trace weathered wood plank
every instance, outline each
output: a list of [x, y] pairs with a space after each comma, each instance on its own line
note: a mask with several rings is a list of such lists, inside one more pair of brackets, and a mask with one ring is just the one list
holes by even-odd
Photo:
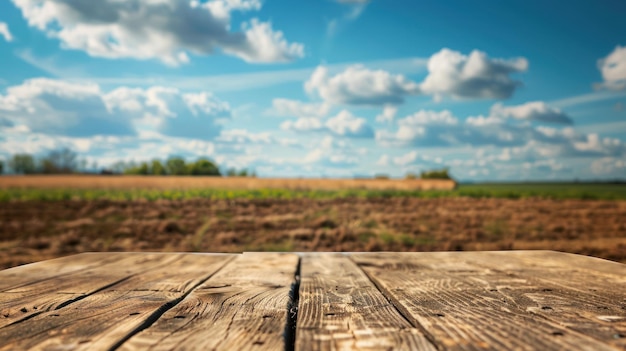
[[376, 254], [356, 254], [351, 256], [412, 323], [422, 326], [430, 335], [430, 339], [443, 349], [452, 350], [483, 350], [487, 349], [552, 350], [572, 349], [585, 350], [616, 350], [612, 346], [570, 329], [565, 326], [532, 313], [521, 307], [515, 297], [507, 296], [498, 291], [497, 286], [508, 286], [512, 289], [538, 289], [523, 278], [470, 264], [463, 257], [463, 253], [422, 253], [418, 254], [380, 253]]
[[436, 350], [420, 331], [412, 326], [381, 293], [357, 266], [345, 255], [308, 254], [301, 258], [301, 277], [295, 350]]
[[298, 263], [298, 255], [271, 253], [260, 254], [244, 253], [190, 294], [180, 303], [166, 313], [152, 326], [133, 337], [121, 346], [120, 350], [251, 350], [276, 350], [285, 349], [285, 330], [287, 326], [288, 308], [291, 299], [290, 292], [294, 284]]
[[526, 282], [525, 286], [521, 284], [498, 286], [492, 282], [491, 287], [516, 302], [519, 307], [565, 326], [571, 329], [626, 350], [626, 270], [624, 277], [614, 273], [624, 270], [623, 265], [612, 262], [584, 256], [560, 253], [540, 252], [512, 252], [507, 255], [501, 252], [484, 252], [482, 253], [468, 253], [463, 256], [469, 263], [498, 272], [503, 272], [512, 277], [517, 277]]
[[[132, 276], [159, 266], [165, 266], [183, 257], [179, 255], [146, 254], [140, 255], [132, 254], [128, 255], [116, 254], [114, 262], [105, 263], [111, 261], [104, 255], [82, 255], [78, 258], [90, 257], [99, 265], [56, 276], [52, 279], [40, 279], [31, 283], [27, 282], [8, 290], [0, 294], [0, 328], [15, 322], [32, 317], [41, 313], [62, 307], [112, 285], [120, 282]], [[47, 270], [46, 262], [42, 262], [42, 270]]]
[[15, 267], [0, 271], [0, 292], [17, 289], [24, 284], [31, 284], [46, 280], [51, 280], [62, 275], [87, 269], [116, 261], [123, 257], [127, 257], [130, 255], [141, 256], [141, 254], [129, 253], [118, 253], [96, 254], [85, 253], [72, 256], [48, 260]]
[[[0, 350], [30, 349], [35, 350], [63, 349], [86, 350], [97, 350], [110, 349], [121, 343], [138, 330], [149, 325], [166, 310], [185, 296], [196, 286], [203, 282], [233, 257], [226, 255], [161, 254], [159, 260], [167, 264], [154, 263], [154, 267], [82, 299], [59, 309], [39, 314], [30, 319], [0, 328]], [[125, 263], [121, 262], [116, 266], [110, 268], [113, 270], [126, 270]]]

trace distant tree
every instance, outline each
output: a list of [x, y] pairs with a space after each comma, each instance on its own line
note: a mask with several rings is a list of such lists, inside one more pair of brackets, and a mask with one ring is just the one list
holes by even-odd
[[243, 169], [239, 171], [238, 174], [239, 177], [247, 177], [248, 175], [248, 171], [247, 169]]
[[150, 173], [150, 174], [155, 175], [165, 175], [167, 174], [165, 166], [164, 166], [160, 160], [156, 159], [155, 159], [151, 162]]
[[188, 172], [188, 171], [186, 163], [184, 159], [180, 157], [171, 157], [166, 161], [166, 165], [167, 173], [171, 175], [177, 175], [177, 176], [190, 174]]
[[32, 155], [23, 153], [24, 154], [16, 154], [10, 159], [9, 164], [10, 168], [17, 174], [32, 174], [36, 173], [37, 169], [36, 168], [35, 161]]
[[227, 171], [226, 175], [229, 177], [233, 177], [237, 176], [237, 172], [235, 168], [229, 168]]
[[138, 174], [141, 175], [149, 175], [150, 173], [149, 167], [147, 162], [142, 162], [138, 168]]
[[4, 173], [4, 161], [0, 160], [0, 174]]
[[196, 162], [189, 164], [189, 174], [197, 176], [221, 176], [219, 169], [216, 164], [209, 160], [205, 158], [200, 158]]
[[377, 174], [373, 177], [376, 179], [381, 180], [388, 180], [390, 178], [389, 175], [385, 174]]
[[150, 170], [147, 162], [141, 162], [140, 164], [129, 167], [124, 170], [124, 174], [131, 175], [148, 175], [150, 174]]
[[416, 174], [412, 172], [408, 172], [405, 176], [405, 179], [409, 180], [413, 180], [418, 178], [417, 174]]
[[68, 148], [63, 148], [65, 149], [51, 151], [48, 155], [41, 160], [42, 172], [46, 174], [63, 174], [74, 173], [78, 167], [77, 158], [77, 154]]
[[78, 162], [78, 170], [82, 173], [86, 173], [88, 168], [88, 160], [84, 158]]
[[437, 170], [423, 171], [420, 175], [421, 179], [452, 179], [449, 173], [449, 169], [448, 168], [444, 168], [442, 169]]
[[124, 173], [127, 168], [131, 168], [127, 165], [127, 163], [123, 161], [118, 161], [116, 162], [110, 166], [110, 171], [111, 169], [112, 173], [116, 173], [119, 174]]

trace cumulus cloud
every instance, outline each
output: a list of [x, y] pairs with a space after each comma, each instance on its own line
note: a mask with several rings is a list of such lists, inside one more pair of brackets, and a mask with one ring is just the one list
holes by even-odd
[[261, 7], [261, 0], [215, 0], [207, 2], [182, 0], [164, 0], [154, 1], [132, 0], [125, 1], [105, 0], [89, 3], [72, 0], [13, 0], [31, 26], [45, 32], [49, 36], [60, 40], [64, 48], [82, 50], [92, 56], [107, 58], [157, 59], [169, 65], [178, 65], [189, 61], [188, 54], [205, 55], [213, 54], [217, 49], [246, 61], [255, 63], [288, 62], [303, 56], [302, 44], [287, 42], [282, 32], [273, 30], [270, 22], [261, 22], [255, 19], [243, 24], [240, 32], [231, 32], [231, 12], [236, 11], [258, 11]]
[[96, 84], [81, 84], [41, 78], [24, 81], [22, 85], [8, 87], [6, 95], [0, 95], [0, 117], [9, 120], [12, 124], [26, 126], [31, 132], [38, 133], [64, 135], [77, 137], [95, 135], [131, 135], [135, 133], [131, 120], [122, 114], [114, 114], [108, 109], [105, 99], [105, 95]]
[[405, 96], [419, 94], [418, 85], [401, 75], [393, 75], [383, 70], [370, 70], [361, 65], [353, 65], [337, 75], [330, 77], [327, 67], [319, 66], [305, 84], [305, 90], [310, 94], [317, 94], [325, 101], [334, 104], [359, 105], [366, 105], [377, 106], [389, 104], [399, 104], [404, 102]]
[[303, 164], [315, 164], [332, 168], [348, 168], [358, 164], [359, 158], [363, 153], [355, 149], [344, 141], [337, 140], [330, 136], [324, 138], [305, 155], [299, 162]]
[[377, 132], [376, 138], [379, 143], [385, 146], [444, 146], [465, 145], [480, 146], [489, 145], [503, 147], [511, 147], [523, 145], [530, 140], [535, 140], [546, 143], [552, 144], [573, 142], [574, 130], [570, 128], [559, 129], [551, 128], [541, 125], [534, 126], [528, 121], [536, 121], [568, 125], [572, 124], [571, 118], [559, 110], [551, 107], [540, 101], [536, 101], [514, 106], [506, 107], [499, 103], [494, 104], [487, 116], [469, 116], [462, 122], [448, 110], [438, 111], [421, 110], [397, 121], [398, 129], [394, 132], [383, 130]]
[[433, 158], [428, 155], [421, 154], [414, 150], [409, 152], [406, 154], [393, 158], [393, 163], [397, 166], [401, 166], [405, 167], [411, 165], [418, 165], [428, 167], [442, 167], [443, 160], [439, 157]]
[[450, 145], [458, 142], [456, 138], [461, 131], [458, 120], [450, 111], [446, 110], [438, 112], [434, 111], [420, 110], [414, 114], [398, 120], [398, 128], [396, 132], [392, 133], [383, 130], [376, 133], [376, 138], [381, 144], [389, 146], [441, 146]]
[[433, 95], [437, 101], [446, 96], [451, 96], [455, 98], [474, 99], [505, 99], [511, 97], [516, 89], [521, 86], [521, 82], [511, 79], [510, 74], [527, 71], [528, 61], [524, 58], [516, 58], [507, 60], [489, 58], [486, 53], [476, 50], [472, 51], [468, 56], [449, 49], [443, 49], [431, 57], [428, 62], [428, 75], [420, 87], [423, 93]]
[[626, 89], [626, 47], [617, 46], [607, 57], [603, 58], [598, 61], [598, 68], [600, 69], [604, 82], [597, 85], [598, 88], [605, 88], [611, 90], [622, 90]]
[[330, 112], [330, 105], [327, 103], [305, 103], [300, 101], [278, 98], [272, 100], [272, 109], [267, 112], [281, 116], [319, 118], [325, 117]]
[[286, 130], [298, 132], [318, 132], [328, 130], [318, 118], [304, 117], [298, 119], [294, 121], [287, 121], [283, 122], [280, 126], [281, 129]]
[[9, 42], [13, 41], [13, 37], [9, 29], [8, 25], [4, 22], [0, 22], [0, 36], [2, 36], [3, 37], [5, 41]]
[[337, 136], [352, 138], [374, 138], [374, 131], [367, 123], [365, 119], [354, 116], [353, 114], [346, 110], [343, 110], [335, 116], [329, 119], [324, 124], [319, 118], [306, 117], [300, 118], [294, 121], [286, 121], [281, 124], [281, 129], [299, 132], [324, 132], [333, 134]]
[[230, 130], [223, 130], [219, 136], [215, 139], [215, 143], [235, 145], [243, 147], [250, 145], [277, 145], [295, 147], [299, 145], [297, 141], [284, 138], [277, 138], [266, 132], [256, 133], [243, 129], [232, 129]]
[[137, 135], [136, 124], [142, 124], [154, 128], [165, 135], [189, 138], [209, 139], [219, 134], [221, 128], [218, 122], [220, 118], [229, 118], [230, 110], [228, 104], [217, 99], [207, 92], [189, 93], [182, 93], [175, 89], [160, 87], [153, 87], [145, 89], [121, 87], [106, 93], [96, 84], [80, 83], [40, 78], [25, 81], [22, 85], [8, 87], [6, 95], [0, 95], [0, 119], [7, 120], [17, 126], [22, 126], [34, 133], [76, 137], [85, 137], [97, 135], [113, 135], [120, 136]]
[[491, 110], [491, 115], [501, 117], [514, 118], [522, 120], [529, 120], [562, 124], [572, 124], [573, 122], [569, 116], [558, 109], [550, 107], [544, 102], [540, 101], [535, 101], [533, 102], [529, 102], [521, 105], [508, 107], [503, 106], [501, 103], [496, 103]]
[[385, 105], [381, 114], [377, 115], [376, 117], [376, 121], [379, 122], [392, 122], [397, 112], [397, 107], [392, 105]]
[[221, 128], [220, 121], [231, 117], [231, 110], [229, 104], [216, 98], [210, 92], [182, 93], [176, 89], [161, 87], [152, 87], [147, 89], [133, 88], [117, 88], [105, 96], [108, 108], [114, 113], [126, 113], [138, 119], [144, 124], [155, 128], [165, 136], [210, 140], [219, 135]]
[[598, 175], [614, 177], [622, 177], [626, 171], [626, 157], [621, 158], [609, 157], [605, 157], [593, 161], [591, 165], [591, 170], [593, 174]]
[[326, 126], [330, 131], [337, 135], [342, 136], [356, 138], [373, 138], [374, 132], [372, 129], [363, 118], [359, 118], [355, 116], [347, 110], [342, 110], [338, 115], [328, 120]]
[[389, 165], [390, 161], [390, 156], [386, 154], [385, 154], [381, 156], [380, 157], [375, 164], [378, 166], [385, 167]]

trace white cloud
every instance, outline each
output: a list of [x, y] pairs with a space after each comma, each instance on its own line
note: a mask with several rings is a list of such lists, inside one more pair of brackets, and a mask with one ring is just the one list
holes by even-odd
[[338, 115], [328, 120], [326, 126], [330, 131], [337, 135], [341, 136], [357, 138], [371, 138], [375, 135], [372, 129], [366, 122], [365, 119], [356, 117], [346, 110], [342, 110]]
[[376, 164], [377, 166], [386, 167], [388, 166], [390, 162], [390, 158], [389, 155], [385, 154], [384, 154], [377, 160]]
[[343, 17], [339, 18], [335, 18], [330, 20], [327, 25], [327, 35], [330, 37], [334, 36], [341, 28], [345, 26], [349, 23], [359, 18], [365, 10], [367, 6], [371, 0], [337, 0], [338, 3], [346, 5], [349, 5], [349, 11]]
[[607, 100], [612, 100], [622, 98], [626, 96], [626, 92], [597, 91], [596, 92], [560, 99], [549, 102], [550, 106], [558, 108], [563, 108], [581, 105]]
[[210, 140], [219, 135], [221, 128], [220, 124], [221, 120], [230, 118], [231, 112], [229, 104], [216, 98], [210, 92], [182, 93], [175, 88], [153, 87], [146, 89], [136, 88], [132, 89], [123, 87], [115, 90], [105, 96], [108, 108], [114, 113], [121, 112], [134, 114], [144, 126], [153, 127], [165, 136]]
[[3, 37], [5, 41], [9, 42], [13, 41], [13, 37], [11, 33], [7, 24], [8, 23], [2, 22], [0, 22], [0, 36], [2, 36]]
[[422, 145], [435, 146], [450, 145], [456, 143], [455, 135], [461, 130], [458, 126], [458, 119], [452, 115], [450, 111], [446, 110], [438, 112], [434, 111], [421, 110], [398, 121], [398, 129], [394, 134], [387, 131], [377, 131], [376, 138], [381, 144], [389, 146], [397, 146]]
[[374, 138], [374, 132], [371, 127], [367, 124], [366, 120], [355, 116], [347, 110], [343, 110], [335, 116], [329, 119], [324, 124], [320, 119], [312, 117], [303, 117], [293, 121], [286, 121], [281, 124], [281, 129], [286, 130], [304, 133], [313, 132], [324, 132], [333, 134], [337, 136], [353, 138]]
[[618, 45], [608, 56], [598, 61], [598, 66], [601, 72], [604, 82], [596, 86], [598, 87], [612, 90], [622, 90], [626, 89], [626, 46], [622, 47]]
[[241, 146], [242, 148], [251, 145], [277, 145], [293, 147], [298, 147], [299, 143], [295, 140], [283, 138], [277, 138], [266, 132], [256, 133], [243, 129], [232, 129], [230, 130], [223, 130], [219, 136], [215, 140], [215, 142], [221, 144]]
[[324, 101], [336, 104], [361, 105], [374, 105], [397, 104], [403, 103], [405, 96], [419, 94], [418, 85], [401, 75], [393, 75], [383, 70], [370, 70], [361, 65], [355, 65], [349, 67], [344, 71], [330, 78], [327, 67], [319, 66], [305, 84], [305, 90], [310, 94], [318, 94]]
[[548, 106], [545, 102], [539, 101], [533, 101], [535, 102], [530, 102], [520, 105], [508, 107], [504, 107], [501, 103], [497, 103], [491, 108], [491, 116], [514, 118], [522, 120], [529, 120], [562, 124], [572, 124], [573, 122], [569, 116], [558, 109]]
[[358, 164], [360, 154], [359, 151], [354, 149], [348, 144], [343, 141], [339, 141], [329, 136], [328, 136], [323, 139], [314, 147], [300, 160], [295, 163], [308, 164], [316, 164], [327, 167], [334, 168], [342, 168], [351, 167]]
[[458, 125], [458, 120], [450, 111], [446, 110], [440, 111], [440, 112], [424, 110], [420, 110], [412, 115], [408, 116], [403, 119], [398, 121], [399, 126], [407, 125], [405, 126], [422, 125]]
[[261, 0], [214, 0], [209, 2], [174, 0], [147, 1], [137, 0], [120, 1], [116, 0], [104, 0], [92, 3], [70, 0], [13, 0], [30, 25], [61, 41], [63, 48], [82, 50], [92, 56], [106, 58], [158, 59], [171, 66], [189, 62], [188, 54], [209, 55], [218, 49], [249, 62], [287, 62], [303, 56], [303, 45], [296, 43], [288, 43], [284, 38], [282, 32], [273, 30], [270, 23], [259, 22], [256, 18], [242, 26], [243, 32], [231, 32], [231, 11], [258, 11], [261, 7]]
[[135, 133], [131, 119], [128, 115], [111, 113], [107, 107], [104, 94], [96, 84], [78, 84], [61, 81], [40, 78], [25, 81], [22, 85], [8, 87], [6, 95], [0, 95], [0, 117], [10, 120], [15, 125], [23, 125], [33, 132], [38, 133], [75, 136], [104, 135], [131, 135]]
[[283, 122], [280, 126], [281, 129], [299, 132], [317, 132], [326, 130], [326, 128], [318, 118], [304, 117], [298, 119], [295, 121], [287, 121]]
[[34, 133], [78, 137], [84, 137], [98, 135], [137, 135], [137, 126], [155, 129], [165, 135], [190, 138], [209, 139], [220, 133], [219, 119], [231, 116], [228, 104], [215, 98], [209, 92], [183, 93], [171, 88], [153, 87], [146, 89], [121, 87], [106, 93], [96, 84], [78, 83], [41, 78], [25, 81], [22, 85], [8, 87], [6, 95], [0, 95], [0, 118], [18, 126], [24, 126]]
[[464, 55], [459, 52], [448, 49], [443, 49], [429, 58], [428, 66], [429, 74], [420, 86], [423, 93], [434, 95], [436, 101], [448, 95], [456, 98], [479, 99], [505, 99], [511, 97], [514, 92], [522, 83], [511, 79], [510, 74], [527, 71], [528, 61], [524, 58], [517, 58], [508, 60], [500, 59], [491, 59], [483, 52], [476, 50], [472, 51], [469, 56]]
[[583, 157], [616, 156], [626, 154], [626, 145], [618, 138], [601, 138], [596, 134], [587, 134], [576, 132], [572, 127], [554, 128], [540, 125], [536, 126], [526, 122], [519, 122], [516, 118], [529, 119], [537, 119], [537, 110], [545, 112], [548, 116], [555, 111], [533, 108], [544, 104], [537, 105], [533, 103], [508, 108], [496, 105], [489, 116], [472, 116], [462, 122], [448, 111], [427, 111], [423, 110], [399, 120], [397, 131], [380, 130], [376, 134], [376, 140], [380, 145], [390, 147], [438, 147], [465, 146], [472, 147], [489, 146], [503, 148], [509, 152], [508, 159], [513, 154], [529, 158], [531, 154], [535, 157]]
[[279, 116], [302, 117], [310, 117], [321, 118], [326, 116], [330, 110], [330, 105], [327, 103], [306, 103], [295, 100], [277, 98], [272, 100], [272, 108], [266, 114], [275, 114]]
[[609, 157], [605, 157], [593, 161], [591, 164], [591, 170], [593, 174], [598, 175], [606, 176], [610, 176], [618, 178], [622, 178], [626, 171], [626, 157], [621, 158]]
[[232, 130], [226, 130], [222, 131], [220, 135], [215, 141], [226, 143], [243, 144], [271, 144], [273, 141], [273, 139], [269, 133], [252, 133], [246, 130], [242, 129], [234, 129]]
[[392, 105], [385, 105], [383, 109], [382, 113], [376, 116], [376, 121], [384, 123], [385, 122], [392, 122], [397, 112], [397, 107]]

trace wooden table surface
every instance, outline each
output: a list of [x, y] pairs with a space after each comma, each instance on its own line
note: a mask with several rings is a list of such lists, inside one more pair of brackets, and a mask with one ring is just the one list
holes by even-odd
[[589, 257], [546, 251], [511, 251], [505, 252], [377, 253], [326, 254], [312, 253], [179, 254], [175, 253], [89, 253], [51, 260], [0, 271], [0, 350], [193, 350], [401, 350], [626, 350], [626, 265]]

